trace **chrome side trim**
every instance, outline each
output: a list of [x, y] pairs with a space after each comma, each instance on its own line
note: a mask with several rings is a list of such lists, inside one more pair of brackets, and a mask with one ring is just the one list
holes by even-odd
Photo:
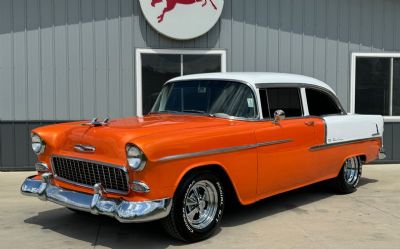
[[309, 148], [310, 151], [316, 151], [326, 149], [333, 147], [344, 145], [352, 144], [357, 143], [368, 141], [373, 141], [381, 138], [377, 137], [372, 137], [374, 138], [356, 139], [358, 140], [347, 141], [335, 143], [329, 144], [325, 144], [314, 146]]
[[112, 217], [123, 223], [133, 223], [146, 222], [161, 219], [168, 215], [172, 206], [172, 199], [168, 198], [156, 200], [152, 200], [137, 202], [132, 202], [120, 199], [104, 197], [101, 185], [94, 185], [94, 194], [88, 194], [69, 190], [53, 185], [52, 180], [52, 175], [48, 173], [42, 175], [42, 180], [37, 180], [33, 179], [34, 176], [26, 178], [21, 187], [21, 193], [30, 196], [35, 196], [44, 201], [49, 201], [64, 206], [98, 215], [104, 215]]
[[251, 149], [259, 147], [274, 145], [291, 142], [294, 141], [291, 139], [287, 139], [283, 140], [280, 140], [263, 142], [255, 144], [252, 144], [240, 146], [236, 146], [224, 148], [209, 150], [205, 151], [195, 152], [183, 154], [173, 155], [164, 157], [157, 160], [158, 162], [162, 162], [174, 160], [183, 159], [194, 157], [204, 156], [208, 155], [224, 153], [237, 151]]

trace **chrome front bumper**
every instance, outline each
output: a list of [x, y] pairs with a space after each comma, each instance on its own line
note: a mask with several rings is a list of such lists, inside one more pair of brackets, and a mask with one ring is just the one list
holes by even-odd
[[52, 176], [50, 173], [42, 174], [42, 180], [38, 180], [32, 179], [34, 176], [26, 178], [21, 187], [22, 194], [30, 196], [36, 196], [40, 199], [45, 201], [47, 200], [70, 208], [88, 212], [97, 215], [105, 215], [113, 217], [119, 221], [125, 223], [137, 223], [151, 221], [161, 219], [167, 216], [171, 210], [172, 200], [169, 198], [157, 200], [138, 202], [132, 202], [116, 199], [103, 197], [103, 190], [100, 185], [94, 185], [94, 195], [68, 190], [58, 187], [52, 184]]

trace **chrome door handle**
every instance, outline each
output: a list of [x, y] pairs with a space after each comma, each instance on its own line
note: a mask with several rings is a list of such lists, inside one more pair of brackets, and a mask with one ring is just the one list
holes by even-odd
[[305, 122], [305, 125], [310, 126], [314, 126], [314, 121], [309, 121]]

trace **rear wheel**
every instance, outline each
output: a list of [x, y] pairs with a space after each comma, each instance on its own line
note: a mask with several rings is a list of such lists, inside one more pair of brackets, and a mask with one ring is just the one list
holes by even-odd
[[353, 157], [346, 160], [338, 176], [333, 180], [334, 186], [337, 191], [338, 192], [344, 194], [352, 193], [352, 192], [356, 191], [362, 172], [362, 163], [360, 158], [358, 157]]
[[173, 199], [173, 204], [169, 215], [162, 221], [165, 229], [170, 235], [180, 240], [188, 242], [194, 242], [206, 239], [214, 233], [220, 222], [224, 209], [224, 192], [221, 180], [215, 175], [208, 173], [201, 173], [187, 177], [185, 178], [178, 188]]

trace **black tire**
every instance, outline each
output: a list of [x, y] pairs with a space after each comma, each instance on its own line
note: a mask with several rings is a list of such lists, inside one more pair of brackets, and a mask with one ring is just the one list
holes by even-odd
[[[169, 215], [164, 219], [162, 221], [163, 226], [167, 233], [179, 240], [187, 242], [195, 242], [203, 240], [213, 235], [217, 228], [221, 220], [224, 211], [225, 195], [222, 182], [217, 176], [206, 172], [194, 174], [184, 178], [175, 193], [171, 210]], [[198, 225], [191, 223], [188, 212], [189, 208], [193, 207], [189, 205], [193, 205], [196, 206], [196, 204], [187, 204], [188, 200], [193, 201], [194, 192], [199, 191], [197, 190], [193, 192], [193, 190], [198, 184], [202, 184], [205, 183], [205, 186], [216, 191], [216, 195], [213, 194], [216, 205], [205, 205], [206, 201], [203, 202], [202, 205], [198, 204], [198, 207], [201, 211], [200, 206], [203, 206], [203, 211], [209, 212], [210, 209], [216, 215], [210, 215], [208, 221]], [[198, 216], [200, 221], [200, 210]], [[197, 227], [201, 225], [206, 225], [203, 227]], [[197, 199], [197, 203], [199, 203], [199, 199]], [[204, 193], [203, 198], [206, 197]]]
[[[335, 191], [339, 193], [340, 194], [347, 194], [355, 192], [357, 189], [358, 184], [362, 174], [362, 162], [360, 158], [358, 157], [353, 157], [348, 159], [347, 159], [342, 167], [340, 172], [338, 176], [332, 181]], [[349, 167], [351, 167], [351, 171], [350, 173]]]

